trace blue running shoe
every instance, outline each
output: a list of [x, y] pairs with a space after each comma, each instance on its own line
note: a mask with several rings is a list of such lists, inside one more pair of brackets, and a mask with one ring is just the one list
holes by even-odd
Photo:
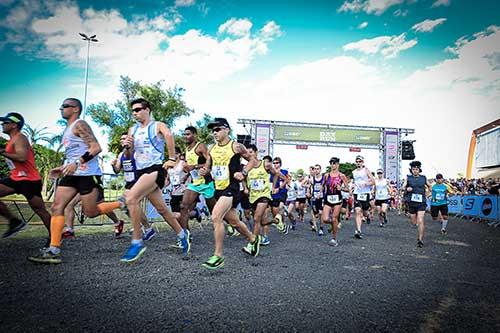
[[131, 244], [126, 253], [121, 257], [120, 261], [123, 262], [129, 263], [134, 262], [138, 259], [139, 259], [141, 255], [145, 252], [146, 248], [145, 244], [140, 243], [142, 244]]
[[181, 237], [177, 237], [177, 242], [181, 245], [183, 252], [183, 254], [187, 255], [189, 253], [190, 249], [190, 240], [189, 242], [190, 233], [188, 229], [184, 230], [184, 237], [180, 238]]
[[269, 245], [270, 244], [270, 240], [269, 240], [268, 236], [261, 236], [260, 245], [265, 246]]
[[143, 234], [143, 241], [150, 241], [156, 234], [155, 229], [151, 227], [150, 229]]

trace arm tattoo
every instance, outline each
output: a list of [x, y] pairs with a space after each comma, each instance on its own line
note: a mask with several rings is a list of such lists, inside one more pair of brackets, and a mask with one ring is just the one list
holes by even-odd
[[79, 136], [84, 142], [90, 146], [92, 144], [97, 143], [97, 140], [93, 133], [93, 132], [89, 125], [84, 121], [80, 120], [76, 125], [75, 128], [77, 132], [77, 136]]

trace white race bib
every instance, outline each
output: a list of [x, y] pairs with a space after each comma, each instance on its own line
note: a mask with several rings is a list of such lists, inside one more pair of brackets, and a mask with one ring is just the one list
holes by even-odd
[[9, 169], [9, 170], [13, 170], [15, 169], [15, 165], [14, 164], [10, 159], [6, 158], [5, 157], [5, 161]]
[[368, 199], [368, 193], [362, 193], [357, 195], [357, 200], [360, 201], [367, 201]]
[[199, 169], [194, 169], [190, 171], [190, 174], [192, 178], [192, 180], [196, 180], [200, 178], [200, 176], [198, 170]]
[[229, 171], [227, 166], [215, 166], [212, 171], [212, 175], [215, 180], [220, 181], [228, 180], [229, 178]]
[[411, 195], [411, 201], [413, 202], [417, 202], [422, 203], [423, 201], [423, 195], [421, 194], [415, 194], [415, 193]]
[[339, 195], [328, 195], [327, 198], [327, 202], [332, 204], [336, 204], [341, 202]]
[[132, 182], [136, 179], [135, 178], [134, 172], [124, 172], [124, 177], [126, 182]]
[[173, 186], [176, 186], [181, 184], [181, 180], [179, 175], [172, 175], [170, 178], [170, 180]]
[[305, 194], [305, 189], [299, 189], [297, 192], [297, 196], [300, 197], [305, 197], [306, 193]]
[[444, 200], [445, 198], [445, 194], [443, 193], [436, 193], [436, 200]]
[[252, 180], [250, 186], [251, 184], [251, 189], [255, 191], [261, 191], [265, 189], [265, 181], [262, 179], [255, 179], [257, 180]]

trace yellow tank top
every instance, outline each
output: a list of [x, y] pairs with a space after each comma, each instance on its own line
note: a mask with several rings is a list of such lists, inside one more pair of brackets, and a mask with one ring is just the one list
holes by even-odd
[[259, 199], [263, 197], [267, 198], [271, 200], [271, 194], [270, 177], [268, 171], [265, 169], [263, 161], [260, 161], [260, 165], [256, 168], [251, 169], [247, 176], [247, 184], [249, 191], [249, 199], [250, 203], [253, 203]]
[[233, 142], [231, 139], [226, 145], [222, 146], [216, 144], [212, 147], [210, 151], [210, 155], [212, 160], [212, 169], [211, 173], [214, 180], [215, 190], [223, 190], [227, 188], [230, 184], [233, 176], [230, 169], [231, 159], [236, 155], [233, 149]]
[[[186, 161], [189, 166], [193, 166], [198, 164], [199, 157], [196, 153], [196, 150], [200, 143], [199, 142], [190, 150], [186, 150]], [[204, 177], [200, 176], [197, 169], [193, 169], [190, 173], [192, 181], [191, 181], [193, 185], [196, 185], [205, 184], [205, 180]]]

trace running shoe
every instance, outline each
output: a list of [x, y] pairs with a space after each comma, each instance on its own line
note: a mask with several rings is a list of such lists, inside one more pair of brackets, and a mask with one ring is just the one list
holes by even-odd
[[[339, 221], [338, 225], [338, 229], [341, 229], [342, 227], [342, 222]], [[330, 232], [331, 232], [331, 231], [330, 230]]]
[[317, 230], [315, 226], [312, 226], [311, 229], [312, 232], [317, 232]]
[[293, 226], [291, 225], [286, 225], [285, 227], [285, 231], [283, 232], [286, 236], [290, 231], [291, 229], [292, 231]]
[[124, 222], [123, 220], [119, 220], [119, 223], [116, 225], [115, 226], [114, 230], [115, 238], [119, 238], [122, 235], [124, 227]]
[[338, 243], [335, 239], [331, 239], [328, 244], [329, 245], [335, 247], [339, 246], [338, 245]]
[[145, 252], [146, 248], [146, 246], [142, 243], [140, 244], [131, 244], [124, 255], [121, 257], [120, 261], [123, 262], [129, 263], [134, 262], [138, 259], [139, 259], [141, 255]]
[[156, 234], [156, 233], [153, 227], [152, 227], [148, 229], [150, 230], [146, 230], [146, 231], [143, 235], [143, 241], [150, 241]]
[[177, 241], [180, 242], [183, 252], [183, 254], [187, 255], [189, 253], [190, 249], [190, 244], [189, 239], [190, 233], [188, 229], [184, 230], [184, 237], [180, 238], [181, 237], [177, 237]]
[[268, 236], [261, 236], [260, 239], [260, 245], [264, 246], [268, 246], [270, 244], [270, 240], [269, 240]]
[[204, 264], [203, 262], [202, 266], [208, 269], [213, 270], [224, 267], [224, 259], [225, 258], [214, 255], [213, 254]]
[[251, 253], [248, 253], [251, 255], [255, 257], [256, 257], [259, 255], [261, 242], [261, 237], [260, 235], [256, 235], [254, 242], [250, 243], [252, 248], [251, 249]]
[[118, 201], [120, 205], [120, 209], [124, 211], [126, 210], [126, 198], [123, 196], [121, 196], [117, 198], [117, 202]]
[[419, 240], [417, 240], [417, 247], [419, 248], [423, 248], [424, 244], [423, 241]]
[[384, 226], [383, 222], [382, 224], [381, 222], [379, 225], [380, 228], [383, 228]]
[[282, 233], [285, 231], [286, 227], [283, 221], [281, 214], [277, 214], [275, 218], [275, 222], [276, 220], [277, 222], [275, 225], [278, 231]]
[[361, 232], [357, 230], [356, 229], [354, 236], [354, 237], [358, 239], [362, 239], [363, 238]]
[[446, 235], [447, 233], [446, 229], [441, 229], [441, 233], [442, 235]]
[[323, 236], [324, 234], [324, 232], [321, 228], [318, 232], [318, 236]]
[[3, 234], [2, 238], [7, 238], [13, 236], [24, 229], [27, 225], [27, 223], [19, 219], [15, 218], [9, 221], [9, 229]]
[[62, 238], [65, 239], [74, 239], [75, 237], [75, 232], [72, 230], [65, 230], [62, 234]]
[[59, 264], [63, 261], [61, 261], [60, 251], [57, 250], [53, 248], [50, 247], [48, 248], [41, 249], [38, 255], [28, 257], [28, 260], [36, 263], [49, 264]]
[[227, 231], [228, 236], [232, 236], [234, 233], [234, 228], [230, 225], [228, 224], [226, 229]]
[[246, 246], [242, 248], [242, 251], [250, 255], [252, 255], [252, 251], [253, 247], [252, 243], [248, 242]]
[[384, 224], [387, 224], [388, 222], [387, 216], [385, 214], [383, 218], [384, 220]]
[[371, 218], [369, 217], [366, 218], [366, 223], [369, 224], [371, 224]]
[[181, 249], [183, 248], [182, 245], [181, 241], [177, 238], [176, 237], [176, 242], [168, 247], [171, 247], [169, 248]]

